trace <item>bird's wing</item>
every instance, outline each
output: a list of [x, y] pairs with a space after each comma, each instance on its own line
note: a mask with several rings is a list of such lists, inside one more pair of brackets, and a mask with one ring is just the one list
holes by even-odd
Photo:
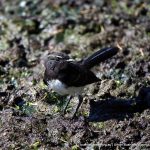
[[69, 86], [73, 86], [77, 87], [84, 86], [88, 84], [90, 84], [98, 81], [101, 80], [97, 78], [94, 73], [82, 66], [81, 66], [78, 64], [70, 62], [65, 62], [65, 66], [63, 62], [63, 69], [59, 69], [58, 78], [58, 79], [64, 83]]

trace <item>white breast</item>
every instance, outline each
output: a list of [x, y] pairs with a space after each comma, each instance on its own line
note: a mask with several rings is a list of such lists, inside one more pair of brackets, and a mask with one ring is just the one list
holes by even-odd
[[65, 95], [69, 94], [70, 95], [81, 94], [83, 90], [83, 87], [68, 87], [60, 81], [58, 80], [50, 80], [52, 81], [48, 81], [48, 86], [49, 88], [54, 90], [56, 92], [61, 95]]

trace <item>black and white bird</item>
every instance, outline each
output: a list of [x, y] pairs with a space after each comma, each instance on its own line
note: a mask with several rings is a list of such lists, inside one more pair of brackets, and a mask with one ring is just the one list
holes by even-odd
[[90, 56], [80, 61], [73, 61], [67, 60], [62, 57], [58, 56], [54, 56], [49, 58], [45, 60], [44, 64], [45, 68], [44, 77], [43, 81], [49, 88], [54, 90], [56, 92], [61, 95], [70, 95], [70, 97], [68, 101], [64, 110], [64, 114], [70, 101], [73, 96], [78, 96], [79, 102], [73, 116], [74, 118], [83, 100], [82, 95], [83, 90], [86, 85], [94, 83], [100, 81], [100, 79], [96, 77], [96, 76], [91, 70], [94, 66], [99, 64], [99, 63], [104, 61], [113, 56], [116, 55], [119, 49], [118, 47], [111, 47], [109, 48], [104, 48], [94, 53]]

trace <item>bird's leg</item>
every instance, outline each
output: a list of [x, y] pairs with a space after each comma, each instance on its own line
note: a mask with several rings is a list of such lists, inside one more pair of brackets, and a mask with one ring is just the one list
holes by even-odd
[[75, 117], [77, 112], [83, 101], [83, 97], [80, 95], [78, 95], [78, 98], [79, 102], [74, 113], [72, 118], [74, 118]]
[[68, 99], [63, 111], [63, 115], [67, 114], [66, 113], [66, 111], [71, 99], [72, 99], [72, 97], [74, 96], [70, 95], [66, 98]]

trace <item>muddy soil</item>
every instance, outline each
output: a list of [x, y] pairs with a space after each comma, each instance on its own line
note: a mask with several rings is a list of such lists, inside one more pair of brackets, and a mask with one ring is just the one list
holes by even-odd
[[[110, 1], [86, 0], [54, 0], [47, 0], [43, 1], [39, 0], [12, 0], [14, 1], [1, 0], [0, 3], [0, 140], [0, 149], [37, 149], [42, 150], [57, 149], [70, 149], [74, 150], [83, 149], [144, 149], [150, 149], [150, 52], [150, 2], [137, 0], [130, 1], [126, 0], [121, 1], [117, 0]], [[67, 110], [67, 114], [63, 117], [62, 112], [68, 96], [61, 96], [48, 89], [43, 82], [43, 75], [44, 71], [43, 62], [44, 58], [50, 53], [63, 53], [67, 55], [72, 59], [79, 60], [102, 48], [116, 45], [120, 47], [120, 51], [117, 55], [95, 67], [93, 70], [102, 81], [91, 85], [85, 88], [83, 95], [84, 101], [75, 119], [70, 119], [78, 102], [76, 97], [73, 98]]]

